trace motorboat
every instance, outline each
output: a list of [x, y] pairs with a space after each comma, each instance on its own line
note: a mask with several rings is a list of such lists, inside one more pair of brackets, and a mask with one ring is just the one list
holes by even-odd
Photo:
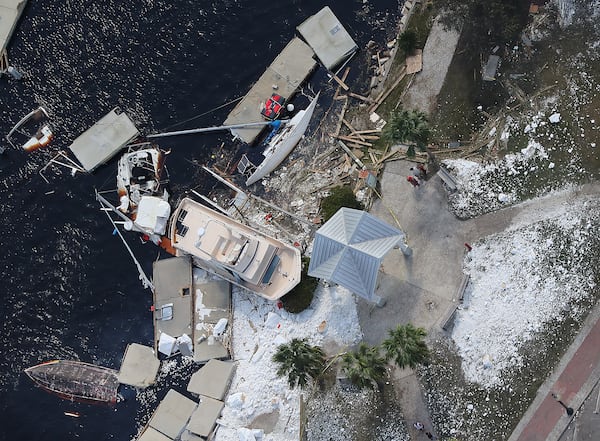
[[50, 125], [48, 112], [44, 108], [40, 106], [22, 118], [9, 132], [6, 136], [7, 141], [15, 148], [20, 147], [27, 152], [31, 152], [50, 144], [54, 138], [54, 134]]
[[175, 250], [177, 255], [191, 255], [195, 265], [249, 290], [269, 300], [276, 300], [289, 292], [300, 282], [301, 272], [301, 257], [299, 249], [275, 239], [217, 212], [190, 198], [184, 198], [173, 213], [169, 227], [170, 244]]

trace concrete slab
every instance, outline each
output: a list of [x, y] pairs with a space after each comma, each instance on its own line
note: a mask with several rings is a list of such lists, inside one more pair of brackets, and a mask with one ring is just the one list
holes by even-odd
[[[223, 125], [235, 125], [265, 121], [261, 113], [265, 102], [275, 91], [287, 100], [290, 99], [316, 66], [312, 51], [309, 46], [296, 37], [291, 40], [245, 96], [230, 113]], [[253, 143], [263, 130], [265, 126], [236, 129], [230, 130], [234, 136], [249, 144]]]
[[[154, 262], [153, 267], [153, 276], [154, 286], [153, 299], [155, 311], [153, 315], [154, 325], [154, 347], [156, 352], [160, 336], [164, 333], [175, 338], [185, 334], [192, 337], [193, 333], [193, 303], [192, 294], [193, 290], [192, 273], [192, 265], [189, 256], [165, 259]], [[163, 307], [171, 306], [172, 317], [165, 316]]]
[[207, 397], [202, 397], [200, 403], [194, 412], [187, 426], [187, 430], [197, 435], [204, 437], [208, 437], [215, 426], [217, 418], [219, 417], [224, 406], [224, 402]]
[[216, 340], [212, 341], [208, 339], [202, 341], [198, 341], [200, 336], [204, 335], [208, 336], [212, 335], [212, 331], [201, 325], [199, 330], [196, 330], [194, 334], [199, 336], [194, 339], [194, 361], [197, 363], [205, 363], [212, 359], [229, 359], [229, 353], [222, 343]]
[[322, 63], [329, 71], [351, 55], [359, 48], [349, 34], [327, 5], [316, 14], [310, 17], [297, 27], [299, 33], [314, 51], [317, 56]]
[[69, 148], [86, 171], [92, 171], [109, 160], [115, 155], [124, 147], [139, 136], [139, 132], [133, 123], [124, 112], [118, 114], [117, 109], [114, 109], [103, 117], [91, 127], [74, 140]]
[[208, 361], [203, 367], [193, 374], [187, 387], [187, 391], [219, 400], [223, 400], [229, 387], [234, 368], [234, 363], [221, 361], [213, 359]]
[[202, 292], [202, 305], [207, 308], [214, 309], [229, 310], [231, 306], [231, 286], [229, 282], [221, 280], [217, 281], [211, 281], [200, 284], [196, 286], [196, 289], [200, 289]]
[[193, 401], [172, 389], [171, 389], [161, 402], [151, 418], [148, 425], [153, 428], [172, 439], [177, 438], [184, 429], [197, 406], [197, 403]]
[[2, 54], [7, 47], [21, 15], [27, 3], [27, 0], [0, 0], [0, 54]]
[[171, 441], [171, 438], [168, 437], [155, 429], [151, 427], [146, 427], [146, 428], [141, 435], [136, 441]]
[[118, 376], [120, 383], [129, 385], [140, 388], [144, 388], [155, 383], [156, 377], [160, 366], [160, 362], [156, 357], [154, 350], [152, 348], [135, 343], [132, 343], [127, 346]]

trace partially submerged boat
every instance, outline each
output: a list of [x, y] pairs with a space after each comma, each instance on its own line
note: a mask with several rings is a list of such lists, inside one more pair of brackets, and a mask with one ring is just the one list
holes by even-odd
[[164, 166], [165, 153], [159, 148], [149, 143], [144, 143], [129, 146], [127, 152], [123, 154], [118, 163], [117, 176], [117, 190], [120, 204], [118, 208], [125, 213], [136, 213], [142, 199], [147, 196], [155, 196], [167, 202], [169, 195], [165, 187], [166, 181], [166, 170]]
[[177, 255], [191, 255], [195, 265], [249, 290], [269, 300], [276, 300], [286, 294], [300, 282], [301, 272], [301, 261], [300, 252], [297, 248], [270, 237], [209, 208], [189, 198], [184, 198], [174, 212], [169, 225], [169, 239]]
[[119, 384], [117, 371], [103, 367], [78, 361], [64, 360], [53, 360], [25, 369], [25, 373], [39, 386], [48, 391], [68, 400], [89, 403], [102, 403], [113, 404], [117, 402]]
[[283, 124], [274, 135], [269, 138], [263, 151], [264, 160], [257, 166], [251, 163], [249, 159], [244, 154], [237, 169], [243, 174], [248, 175], [246, 182], [248, 186], [258, 181], [276, 169], [291, 152], [299, 142], [305, 133], [316, 107], [320, 92], [312, 99], [310, 104], [306, 109], [298, 111], [289, 121], [281, 123]]
[[10, 131], [6, 136], [7, 141], [15, 148], [19, 146], [27, 152], [31, 152], [41, 147], [44, 147], [50, 144], [54, 137], [52, 129], [49, 123], [49, 116], [46, 110], [40, 106], [23, 117]]

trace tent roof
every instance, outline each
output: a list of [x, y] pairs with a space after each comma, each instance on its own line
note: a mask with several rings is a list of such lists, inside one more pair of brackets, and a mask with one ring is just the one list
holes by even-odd
[[338, 284], [367, 299], [371, 299], [374, 294], [380, 262], [384, 255], [404, 237], [404, 233], [364, 211], [343, 207], [327, 222], [316, 233], [308, 274], [311, 276], [321, 278]]

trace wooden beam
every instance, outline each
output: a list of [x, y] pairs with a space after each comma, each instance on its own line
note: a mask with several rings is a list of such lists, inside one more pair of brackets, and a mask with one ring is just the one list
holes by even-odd
[[338, 77], [334, 74], [332, 72], [332, 78], [346, 91], [350, 90], [349, 89], [349, 86], [348, 86]]
[[[347, 126], [350, 129], [352, 133], [351, 132], [350, 136], [353, 136], [354, 133], [356, 133], [356, 131], [353, 127], [347, 120], [343, 119], [343, 124]], [[365, 139], [363, 135], [359, 134], [355, 135], [363, 141], [365, 141]]]
[[375, 103], [376, 102], [372, 99], [358, 94], [356, 94], [352, 92], [347, 93], [352, 97], [371, 104]]
[[372, 143], [367, 142], [358, 140], [354, 138], [346, 136], [340, 135], [335, 136], [339, 139], [346, 141], [352, 142], [357, 144], [362, 145], [369, 147], [372, 147]]

